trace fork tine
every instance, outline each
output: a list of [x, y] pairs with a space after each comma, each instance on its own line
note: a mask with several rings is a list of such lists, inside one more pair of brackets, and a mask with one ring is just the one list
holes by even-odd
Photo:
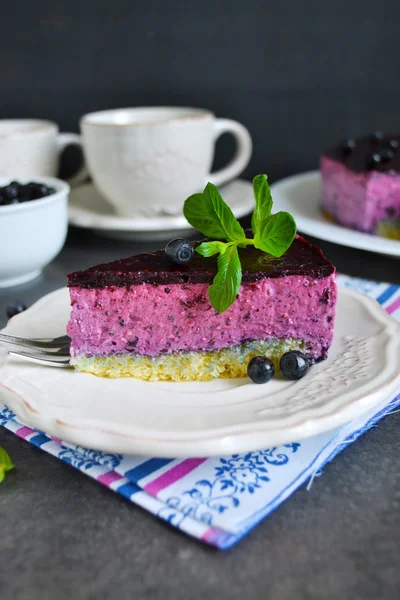
[[[26, 354], [31, 356], [40, 358], [40, 357], [53, 359], [70, 357], [69, 347], [61, 348], [57, 350], [45, 350], [36, 348], [26, 347], [21, 346], [21, 349], [24, 349]], [[19, 348], [16, 347], [8, 351], [11, 352], [19, 353], [21, 352]]]
[[13, 357], [22, 358], [28, 361], [43, 365], [48, 366], [63, 368], [69, 368], [70, 364], [69, 359], [64, 358], [60, 357], [60, 359], [54, 358], [54, 354], [50, 354], [46, 356], [44, 352], [40, 357], [38, 356], [34, 356], [30, 354], [19, 352], [9, 351], [8, 354]]
[[57, 338], [51, 339], [35, 339], [23, 338], [5, 334], [0, 333], [0, 343], [26, 348], [43, 349], [47, 350], [54, 349], [58, 349], [67, 347], [70, 343], [70, 338], [67, 336], [62, 336]]
[[34, 341], [37, 342], [49, 343], [53, 344], [62, 345], [66, 345], [70, 344], [71, 340], [69, 336], [67, 335], [62, 335], [64, 336], [60, 336], [53, 338], [49, 337], [35, 338]]

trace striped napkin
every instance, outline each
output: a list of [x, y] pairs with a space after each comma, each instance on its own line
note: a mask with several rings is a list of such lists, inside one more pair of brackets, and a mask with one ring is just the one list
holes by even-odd
[[[216, 458], [176, 459], [130, 456], [100, 452], [67, 443], [35, 430], [22, 423], [10, 409], [0, 403], [0, 425], [36, 446], [69, 464], [184, 532], [210, 545], [223, 549], [229, 548], [250, 531], [253, 527], [274, 510], [304, 482], [312, 482], [314, 476], [342, 450], [400, 404], [400, 390], [396, 398], [387, 398], [381, 405], [362, 417], [333, 431], [296, 443], [249, 453]], [[338, 277], [339, 285], [360, 291], [373, 297], [400, 321], [400, 287], [392, 285], [347, 277], [342, 275]]]

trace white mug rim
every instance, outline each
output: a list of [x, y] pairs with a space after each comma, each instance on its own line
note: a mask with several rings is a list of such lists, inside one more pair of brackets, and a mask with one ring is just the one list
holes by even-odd
[[[89, 113], [82, 116], [80, 120], [80, 125], [102, 127], [115, 127], [119, 128], [164, 125], [172, 123], [182, 123], [190, 121], [196, 121], [206, 119], [215, 119], [215, 115], [210, 110], [196, 107], [172, 106], [163, 106], [148, 106], [126, 107], [102, 110]], [[114, 114], [125, 111], [134, 112], [146, 111], [150, 112], [165, 111], [169, 111], [177, 113], [182, 112], [182, 116], [171, 116], [170, 118], [125, 122], [118, 123], [114, 121], [99, 121], [93, 119]]]
[[[34, 135], [42, 134], [45, 132], [52, 132], [57, 133], [59, 129], [57, 124], [52, 121], [43, 119], [15, 118], [6, 119], [0, 119], [0, 139], [5, 139], [17, 137], [24, 137]], [[11, 130], [8, 132], [1, 132], [1, 126], [3, 123], [14, 124], [14, 125], [21, 124], [21, 126], [30, 124], [31, 125], [36, 123], [37, 127], [18, 130]]]

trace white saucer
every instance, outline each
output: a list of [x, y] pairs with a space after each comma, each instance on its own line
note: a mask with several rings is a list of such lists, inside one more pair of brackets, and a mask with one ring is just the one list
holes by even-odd
[[400, 257], [400, 241], [393, 240], [365, 233], [358, 232], [330, 222], [322, 216], [320, 205], [320, 197], [321, 179], [319, 171], [312, 171], [286, 178], [272, 185], [271, 191], [274, 202], [275, 209], [288, 211], [293, 215], [299, 231], [317, 238], [342, 245], [389, 255]]
[[[105, 379], [69, 370], [41, 366], [8, 357], [5, 349], [0, 349], [0, 401], [6, 404], [27, 424], [71, 443], [103, 451], [154, 456], [181, 457], [222, 455], [245, 452], [292, 442], [323, 433], [357, 418], [394, 395], [400, 383], [400, 325], [369, 297], [340, 288], [335, 338], [327, 360], [312, 367], [304, 379], [293, 383], [277, 376], [266, 385], [254, 385], [248, 378], [184, 383], [160, 382], [150, 383], [132, 379]], [[44, 297], [25, 312], [13, 318], [4, 331], [9, 334], [40, 337], [63, 334], [70, 310], [68, 290], [61, 289]]]
[[[69, 223], [75, 226], [94, 230], [98, 234], [115, 239], [128, 240], [144, 240], [149, 241], [170, 238], [176, 235], [193, 234], [193, 230], [182, 214], [175, 216], [160, 216], [152, 218], [140, 217], [127, 218], [116, 215], [111, 206], [100, 194], [91, 182], [71, 190], [70, 194], [69, 215]], [[252, 184], [244, 180], [238, 179], [220, 188], [221, 194], [237, 218], [243, 217], [252, 211], [254, 206], [254, 200]]]

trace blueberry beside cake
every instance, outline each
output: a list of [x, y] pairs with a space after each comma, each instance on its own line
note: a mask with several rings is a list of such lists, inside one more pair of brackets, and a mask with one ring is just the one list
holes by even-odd
[[353, 140], [348, 140], [330, 147], [321, 155], [320, 166], [322, 178], [322, 194], [321, 201], [324, 214], [341, 225], [360, 231], [400, 240], [400, 135], [387, 135], [377, 132], [368, 136]]
[[72, 311], [67, 331], [71, 339], [71, 364], [78, 370], [105, 377], [132, 377], [149, 381], [165, 380], [178, 381], [203, 380], [249, 376], [256, 383], [266, 383], [280, 367], [283, 376], [296, 380], [306, 373], [310, 364], [326, 358], [332, 342], [337, 294], [334, 266], [324, 257], [321, 251], [297, 234], [293, 218], [286, 212], [271, 214], [272, 200], [266, 176], [260, 174], [253, 183], [256, 205], [252, 218], [252, 232], [245, 231], [212, 184], [208, 184], [202, 194], [195, 194], [185, 202], [184, 213], [189, 222], [207, 236], [207, 240], [191, 244], [186, 240], [172, 240], [164, 250], [141, 254], [72, 273], [68, 276]]

